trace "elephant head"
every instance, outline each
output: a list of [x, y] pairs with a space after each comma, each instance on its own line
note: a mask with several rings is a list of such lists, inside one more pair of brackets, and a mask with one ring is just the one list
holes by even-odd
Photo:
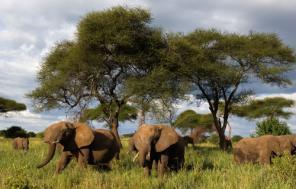
[[49, 148], [48, 153], [45, 159], [41, 164], [36, 167], [40, 168], [48, 164], [53, 157], [55, 152], [56, 146], [59, 142], [62, 145], [65, 151], [69, 151], [78, 150], [79, 148], [87, 146], [91, 144], [94, 139], [94, 134], [92, 130], [88, 125], [81, 123], [73, 123], [62, 121], [57, 123], [56, 123], [49, 126], [44, 132], [44, 142], [49, 144]]
[[142, 166], [146, 166], [145, 165], [146, 160], [151, 160], [151, 153], [160, 152], [164, 151], [179, 140], [179, 136], [177, 134], [172, 128], [162, 125], [142, 125], [134, 135], [131, 140], [130, 143], [131, 144], [130, 149], [132, 149], [139, 152], [139, 157], [140, 163]]
[[23, 147], [26, 152], [29, 150], [29, 139], [28, 138], [24, 138], [22, 141], [22, 143]]
[[287, 139], [288, 137], [289, 143], [288, 145], [287, 143], [288, 148], [287, 150], [289, 151], [291, 155], [295, 155], [296, 153], [296, 135], [286, 135]]

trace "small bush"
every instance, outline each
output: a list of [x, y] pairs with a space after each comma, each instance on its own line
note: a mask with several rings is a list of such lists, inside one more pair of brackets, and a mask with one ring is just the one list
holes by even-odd
[[208, 142], [209, 142], [213, 144], [214, 144], [218, 145], [219, 143], [219, 136], [216, 134], [212, 134], [209, 138], [208, 136], [208, 140], [207, 138]]
[[242, 136], [238, 135], [234, 135], [231, 140], [233, 141], [231, 142], [237, 142], [243, 138]]
[[260, 122], [257, 122], [256, 132], [256, 136], [260, 136], [268, 134], [275, 135], [282, 135], [291, 134], [291, 132], [289, 128], [286, 123], [287, 122], [280, 121], [279, 119], [275, 118], [270, 118], [272, 119], [267, 119]]

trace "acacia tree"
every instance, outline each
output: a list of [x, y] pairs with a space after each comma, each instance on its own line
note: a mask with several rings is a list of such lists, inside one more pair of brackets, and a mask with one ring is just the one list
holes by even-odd
[[13, 100], [8, 99], [0, 97], [0, 114], [2, 113], [6, 113], [12, 111], [21, 111], [26, 110], [26, 105], [22, 103], [19, 103]]
[[150, 26], [151, 18], [149, 11], [138, 8], [129, 8], [117, 7], [99, 12], [93, 12], [88, 14], [78, 23], [76, 40], [69, 42], [66, 41], [59, 44], [50, 52], [43, 63], [38, 75], [39, 86], [28, 95], [35, 101], [36, 106], [42, 110], [57, 108], [67, 108], [88, 107], [88, 105], [100, 105], [102, 113], [104, 114], [104, 120], [114, 133], [119, 143], [121, 144], [118, 132], [119, 120], [120, 113], [123, 107], [134, 94], [127, 90], [133, 87], [131, 80], [140, 80], [150, 74], [151, 71], [162, 62], [162, 58], [163, 52], [167, 47], [165, 39], [161, 29]]
[[[80, 121], [94, 120], [100, 122], [105, 122], [105, 124], [108, 120], [108, 119], [104, 113], [104, 106], [102, 105], [98, 105], [97, 107], [93, 108], [89, 108], [83, 111], [81, 118], [80, 116]], [[136, 119], [137, 117], [137, 109], [134, 107], [126, 104], [122, 106], [122, 107], [118, 117], [119, 122], [130, 121], [132, 121]], [[111, 108], [115, 108], [115, 104], [114, 106]]]
[[131, 87], [128, 88], [129, 92], [134, 95], [130, 100], [132, 106], [136, 107], [139, 112], [139, 126], [145, 123], [146, 117], [148, 115], [154, 119], [160, 122], [164, 122], [172, 124], [175, 119], [176, 108], [175, 108], [174, 104], [176, 104], [179, 99], [183, 99], [184, 94], [187, 90], [186, 84], [181, 80], [175, 74], [171, 72], [166, 68], [167, 64], [166, 63], [169, 56], [166, 50], [162, 58], [162, 63], [148, 75], [140, 80], [136, 79], [129, 81]]
[[256, 136], [260, 136], [265, 134], [280, 135], [290, 134], [291, 133], [285, 121], [280, 121], [279, 118], [288, 119], [293, 113], [286, 108], [292, 108], [296, 103], [292, 100], [281, 97], [268, 97], [263, 99], [255, 99], [250, 101], [243, 105], [237, 105], [233, 106], [231, 113], [237, 116], [246, 118], [250, 120], [254, 120], [262, 118], [264, 119], [257, 123], [256, 132]]
[[181, 113], [180, 113], [176, 119], [176, 120], [173, 125], [181, 130], [182, 133], [185, 133], [189, 131], [190, 129], [192, 133], [192, 130], [198, 127], [202, 129], [203, 131], [210, 130], [212, 129], [213, 121], [211, 114], [197, 114], [195, 111], [191, 110], [187, 110]]
[[[173, 66], [170, 66], [170, 70], [175, 72], [178, 70], [181, 77], [190, 82], [192, 86], [192, 91], [196, 98], [204, 100], [208, 103], [219, 138], [219, 144], [221, 149], [226, 149], [225, 131], [231, 109], [234, 103], [239, 103], [252, 93], [251, 89], [243, 89], [239, 88], [243, 83], [247, 83], [251, 79], [255, 78], [269, 84], [276, 84], [280, 86], [292, 84], [285, 74], [295, 62], [295, 56], [292, 49], [285, 45], [275, 34], [261, 33], [251, 33], [248, 35], [243, 35], [227, 33], [222, 33], [215, 30], [197, 30], [185, 36], [177, 35], [170, 37], [171, 62]], [[218, 119], [218, 112], [221, 101], [224, 102], [223, 119]]]
[[251, 100], [245, 104], [241, 105], [237, 105], [233, 106], [232, 110], [232, 114], [252, 120], [262, 118], [270, 119], [277, 118], [281, 118], [288, 119], [293, 114], [292, 112], [287, 110], [287, 108], [291, 108], [295, 105], [295, 101], [281, 97], [266, 97], [268, 98], [261, 99], [257, 99]]

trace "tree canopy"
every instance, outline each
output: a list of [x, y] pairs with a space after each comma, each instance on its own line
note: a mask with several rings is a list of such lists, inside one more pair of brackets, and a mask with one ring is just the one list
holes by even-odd
[[211, 129], [213, 124], [213, 120], [211, 114], [197, 114], [195, 111], [191, 110], [187, 110], [179, 114], [175, 121], [173, 125], [178, 128], [183, 132], [181, 133], [185, 133], [189, 130], [191, 130], [198, 127], [204, 127], [204, 128], [209, 130]]
[[[98, 105], [97, 107], [84, 110], [83, 114], [81, 118], [81, 121], [94, 120], [101, 122], [105, 122], [106, 123], [108, 119], [104, 113], [103, 110], [104, 110], [104, 106], [102, 105]], [[118, 120], [121, 122], [128, 121], [132, 121], [136, 119], [137, 117], [137, 109], [132, 106], [125, 104], [122, 108], [119, 114]], [[114, 104], [113, 109], [115, 106]]]
[[0, 113], [4, 113], [12, 111], [21, 111], [26, 110], [26, 105], [22, 103], [19, 103], [13, 100], [8, 99], [0, 97]]
[[[250, 79], [256, 78], [265, 83], [283, 86], [290, 85], [291, 81], [287, 78], [285, 73], [289, 71], [295, 63], [295, 55], [292, 49], [283, 43], [276, 34], [262, 33], [256, 33], [252, 32], [247, 35], [231, 33], [223, 33], [216, 30], [197, 30], [187, 35], [175, 35], [170, 38], [170, 49], [172, 66], [169, 69], [176, 72], [187, 81], [191, 83], [191, 91], [197, 99], [203, 99], [209, 104], [209, 108], [213, 117], [214, 123], [220, 138], [220, 147], [224, 148], [226, 143], [224, 134], [230, 112], [233, 104], [242, 102], [248, 96], [252, 93], [252, 89], [239, 88], [240, 85], [250, 81]], [[217, 115], [221, 101], [224, 103], [223, 120], [219, 120]]]
[[293, 113], [287, 110], [287, 108], [291, 108], [295, 105], [295, 101], [281, 97], [269, 97], [262, 99], [258, 100], [256, 99], [249, 102], [243, 105], [238, 105], [233, 107], [232, 109], [232, 113], [240, 117], [244, 117], [251, 120], [261, 118], [270, 118], [268, 119], [277, 118], [283, 118], [288, 119]]
[[92, 12], [83, 17], [77, 26], [76, 40], [70, 41], [64, 41], [56, 45], [45, 58], [38, 75], [39, 86], [28, 95], [34, 100], [34, 103], [39, 110], [46, 110], [56, 108], [78, 109], [80, 113], [92, 106], [96, 106], [100, 109], [99, 120], [104, 113], [104, 119], [116, 136], [119, 142], [118, 130], [120, 113], [125, 105], [131, 97], [135, 95], [133, 88], [136, 87], [135, 81], [143, 80], [151, 74], [162, 63], [163, 55], [167, 47], [165, 36], [160, 28], [150, 26], [151, 18], [150, 12], [140, 8], [113, 7], [104, 11]]

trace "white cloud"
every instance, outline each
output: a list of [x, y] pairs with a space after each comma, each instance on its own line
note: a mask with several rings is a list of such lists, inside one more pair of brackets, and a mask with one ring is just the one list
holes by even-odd
[[[0, 116], [0, 130], [5, 129], [13, 125], [18, 126], [20, 126], [27, 130], [36, 132], [44, 130], [47, 126], [56, 121], [57, 121], [56, 115], [46, 115], [33, 113], [28, 110], [24, 111], [16, 112], [10, 112]], [[65, 119], [65, 117], [60, 117], [59, 121]]]

